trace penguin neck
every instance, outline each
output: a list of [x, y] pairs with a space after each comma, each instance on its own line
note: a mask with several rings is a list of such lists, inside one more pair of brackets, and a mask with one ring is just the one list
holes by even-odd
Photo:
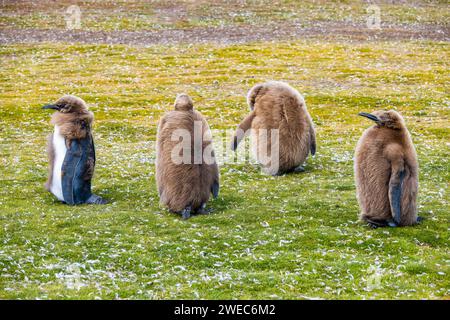
[[77, 120], [86, 120], [90, 125], [93, 120], [93, 113], [89, 111], [85, 111], [81, 112], [75, 112], [69, 113], [55, 112], [52, 116], [52, 123], [55, 124], [59, 124], [67, 122], [69, 122]]
[[87, 114], [69, 113], [64, 113], [56, 112], [52, 115], [51, 124], [56, 125], [59, 127], [62, 136], [69, 140], [78, 139], [83, 139], [87, 136], [91, 134], [91, 130], [93, 118], [92, 112], [88, 112]]
[[395, 129], [384, 127], [378, 127], [378, 129], [388, 134], [389, 137], [400, 144], [407, 144], [411, 140], [409, 132], [406, 128], [403, 127]]

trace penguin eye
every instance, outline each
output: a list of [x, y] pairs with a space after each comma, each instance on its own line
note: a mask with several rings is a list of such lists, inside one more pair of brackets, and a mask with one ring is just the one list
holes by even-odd
[[379, 117], [381, 124], [382, 125], [386, 125], [389, 121], [389, 117], [386, 115], [384, 114], [380, 116]]

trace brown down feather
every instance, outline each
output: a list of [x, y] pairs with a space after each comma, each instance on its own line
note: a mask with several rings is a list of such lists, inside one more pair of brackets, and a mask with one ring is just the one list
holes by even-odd
[[357, 198], [361, 209], [360, 216], [361, 220], [388, 220], [393, 218], [389, 196], [389, 186], [400, 171], [404, 171], [401, 199], [401, 226], [414, 225], [417, 220], [417, 208], [416, 201], [418, 189], [418, 164], [416, 152], [408, 130], [401, 115], [394, 110], [373, 112], [372, 114], [379, 116], [383, 122], [366, 129], [356, 146], [354, 167]]
[[[293, 88], [284, 82], [274, 81], [271, 81], [255, 85], [249, 92], [247, 96], [247, 100], [251, 110], [250, 114], [242, 121], [238, 128], [234, 137], [232, 149], [234, 150], [239, 142], [244, 137], [241, 133], [251, 129], [253, 154], [262, 167], [263, 172], [273, 175], [285, 173], [290, 171], [304, 163], [310, 151], [314, 154], [316, 146], [315, 135], [315, 131], [311, 117], [308, 112], [303, 97]], [[260, 133], [263, 133], [264, 128], [268, 134], [267, 143], [267, 150], [270, 150], [277, 145], [272, 146], [271, 139], [271, 129], [278, 129], [279, 137], [278, 141], [279, 159], [279, 167], [272, 166], [272, 161], [264, 163], [261, 154], [267, 154], [268, 158], [272, 157], [270, 151], [266, 152], [264, 143], [260, 143]]]
[[[201, 121], [203, 137], [206, 137], [201, 146], [202, 155], [206, 148], [212, 148], [212, 137], [207, 122], [200, 112], [192, 109], [192, 102], [187, 95], [179, 95], [176, 101], [175, 106], [176, 110], [167, 112], [159, 121], [157, 136], [156, 179], [161, 204], [166, 205], [172, 212], [180, 212], [188, 206], [191, 206], [193, 210], [197, 210], [200, 206], [209, 200], [212, 190], [213, 183], [219, 183], [219, 172], [217, 164], [214, 157], [214, 163], [210, 164], [203, 163], [199, 164], [193, 164], [194, 143], [193, 139], [194, 133], [194, 121]], [[177, 164], [173, 162], [171, 154], [176, 145], [180, 143], [179, 141], [172, 141], [172, 134], [179, 129], [185, 129], [191, 135], [191, 164]]]

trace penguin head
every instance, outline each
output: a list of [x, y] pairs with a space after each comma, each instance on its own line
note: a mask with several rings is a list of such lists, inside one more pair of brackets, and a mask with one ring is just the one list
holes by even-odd
[[178, 95], [177, 95], [174, 106], [176, 111], [188, 111], [193, 110], [193, 102], [189, 95], [183, 93]]
[[384, 127], [396, 130], [401, 129], [405, 126], [403, 118], [399, 113], [393, 110], [387, 111], [375, 111], [371, 113], [361, 112], [358, 115], [365, 117], [375, 122], [378, 127]]
[[88, 109], [86, 104], [81, 98], [71, 95], [65, 95], [59, 99], [53, 104], [49, 104], [42, 107], [44, 109], [52, 109], [62, 113], [83, 113], [87, 112]]

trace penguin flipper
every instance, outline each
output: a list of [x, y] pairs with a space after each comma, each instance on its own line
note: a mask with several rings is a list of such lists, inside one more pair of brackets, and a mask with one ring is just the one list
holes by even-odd
[[310, 150], [312, 155], [315, 155], [316, 151], [316, 141], [315, 130], [313, 126], [311, 124], [310, 131]]
[[395, 171], [391, 174], [391, 178], [389, 184], [389, 197], [391, 209], [392, 216], [394, 221], [396, 225], [400, 225], [401, 221], [401, 200], [402, 196], [403, 182], [405, 175], [405, 170], [392, 170]]
[[233, 138], [231, 146], [231, 150], [235, 151], [236, 150], [238, 145], [243, 138], [249, 133], [249, 129], [251, 128], [252, 122], [255, 117], [255, 114], [253, 110], [238, 126], [234, 135]]
[[211, 189], [211, 193], [212, 193], [214, 198], [217, 198], [218, 196], [220, 187], [218, 181], [214, 181], [212, 186]]

